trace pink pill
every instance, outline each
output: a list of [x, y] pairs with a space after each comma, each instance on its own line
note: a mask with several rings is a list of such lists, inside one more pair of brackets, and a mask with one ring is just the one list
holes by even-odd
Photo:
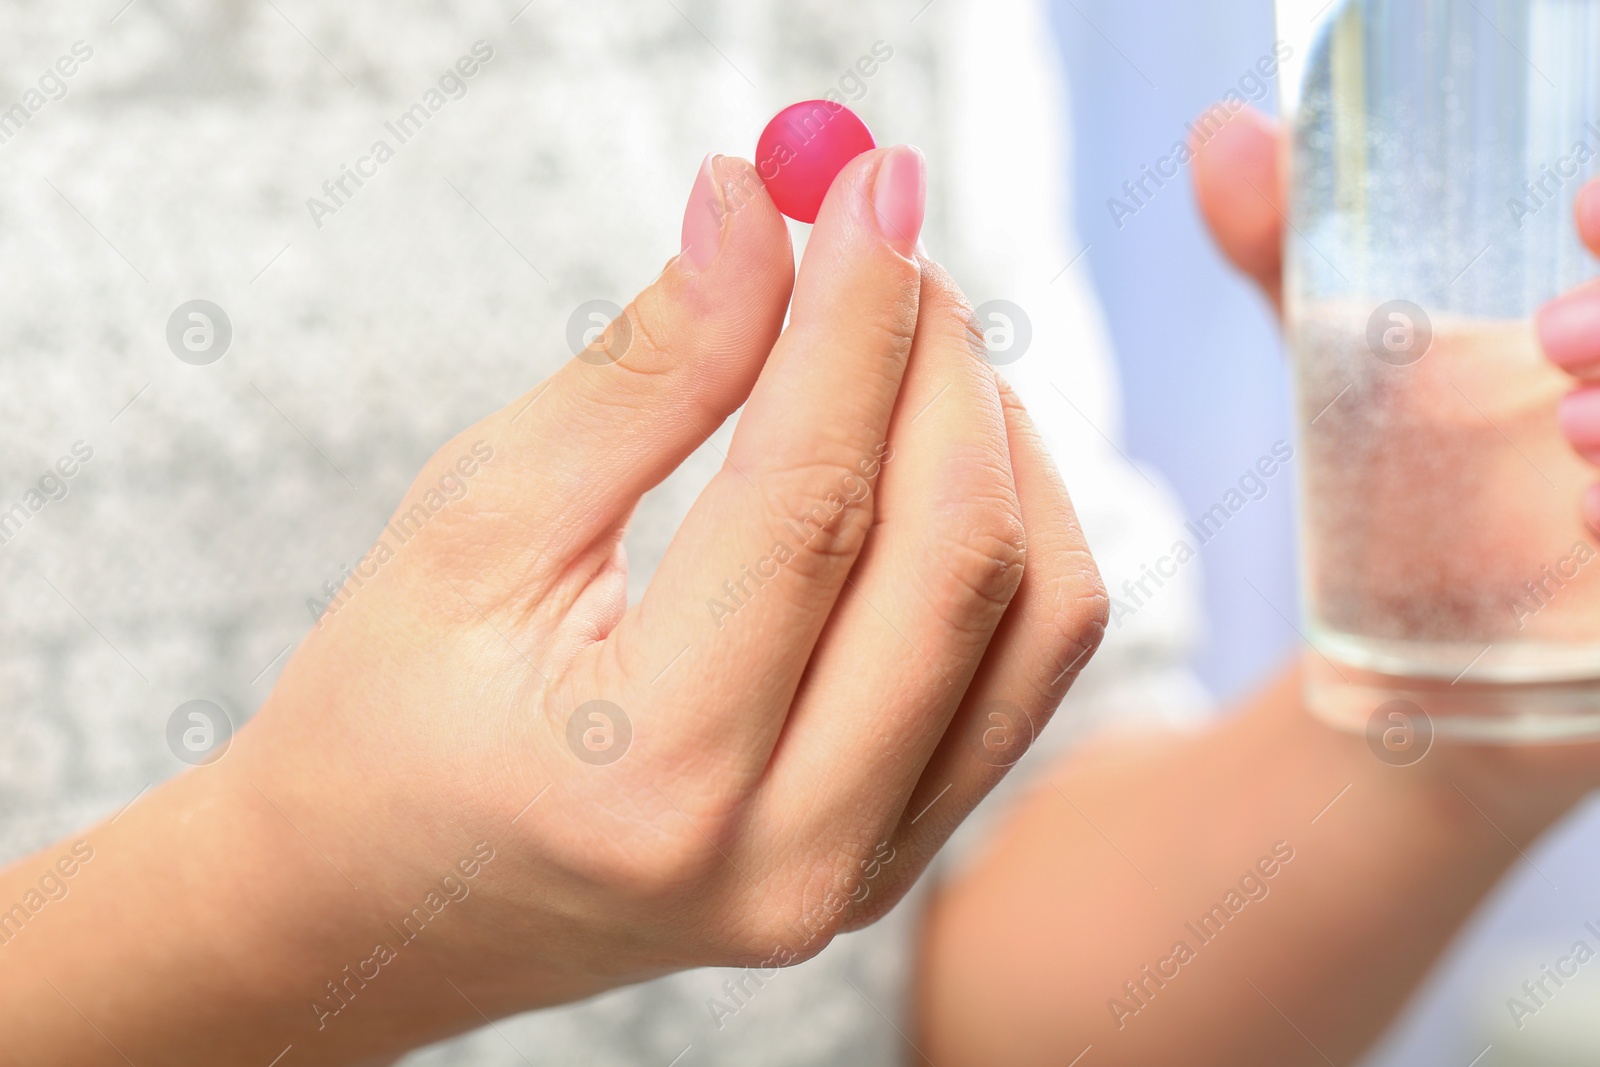
[[793, 104], [778, 113], [766, 126], [758, 141], [756, 160], [757, 170], [778, 209], [786, 216], [804, 223], [814, 223], [830, 185], [847, 163], [860, 154], [876, 147], [873, 137], [862, 120], [846, 107], [822, 99]]

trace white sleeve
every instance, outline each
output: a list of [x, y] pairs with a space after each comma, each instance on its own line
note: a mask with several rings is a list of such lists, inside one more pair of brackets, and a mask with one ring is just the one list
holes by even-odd
[[[1211, 704], [1189, 665], [1200, 627], [1200, 566], [1198, 560], [1175, 561], [1178, 541], [1194, 542], [1184, 526], [1176, 496], [1154, 472], [1137, 467], [1123, 452], [1118, 386], [1108, 333], [1092, 288], [1088, 262], [1093, 254], [1074, 233], [1066, 208], [1072, 202], [1067, 83], [1043, 0], [935, 0], [942, 6], [939, 52], [943, 158], [934, 167], [942, 182], [938, 238], [950, 246], [928, 248], [933, 257], [947, 263], [982, 316], [988, 301], [1007, 301], [1023, 310], [1031, 335], [1025, 351], [1001, 368], [1035, 419], [1066, 482], [1113, 600], [1113, 619], [1101, 649], [1049, 729], [963, 835], [982, 835], [984, 816], [1051, 766], [1054, 755], [1100, 726], [1200, 721]], [[1013, 341], [1021, 352], [1022, 326], [1013, 323]]]

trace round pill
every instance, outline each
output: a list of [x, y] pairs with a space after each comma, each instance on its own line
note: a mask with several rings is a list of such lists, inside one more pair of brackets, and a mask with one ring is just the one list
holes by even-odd
[[798, 102], [779, 112], [766, 126], [757, 143], [756, 168], [776, 206], [785, 215], [802, 223], [814, 223], [826, 194], [836, 176], [852, 158], [876, 147], [873, 137], [861, 119], [843, 105], [824, 100]]

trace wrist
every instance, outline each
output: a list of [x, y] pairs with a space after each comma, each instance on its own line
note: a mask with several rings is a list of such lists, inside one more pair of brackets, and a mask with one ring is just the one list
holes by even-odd
[[346, 967], [370, 955], [371, 906], [226, 759], [168, 782], [105, 823], [20, 863], [0, 877], [1, 899], [21, 898], [38, 873], [64, 857], [80, 857], [65, 894], [41, 910], [0, 951], [0, 1027], [24, 1062], [157, 1063], [269, 1062], [293, 1043], [298, 1063], [349, 1063], [372, 1049], [401, 1051], [452, 1020], [430, 1017], [424, 1005], [396, 1003], [411, 992], [407, 982], [393, 982], [390, 996], [373, 995], [367, 1018], [319, 1019], [312, 1006]]
[[1343, 776], [1352, 787], [1372, 791], [1387, 798], [1396, 815], [1422, 821], [1433, 834], [1503, 850], [1508, 840], [1519, 848], [1528, 847], [1586, 796], [1600, 769], [1600, 745], [1503, 745], [1461, 742], [1434, 735], [1422, 750], [1392, 754], [1368, 736], [1342, 731], [1321, 722], [1304, 703], [1298, 671], [1284, 680], [1290, 699], [1277, 702], [1295, 721], [1280, 725], [1301, 736], [1293, 743], [1322, 750], [1333, 777]]

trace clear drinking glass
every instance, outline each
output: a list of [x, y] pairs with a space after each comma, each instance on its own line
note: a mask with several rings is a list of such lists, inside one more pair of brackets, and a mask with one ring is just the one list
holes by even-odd
[[1354, 730], [1395, 719], [1386, 709], [1415, 706], [1438, 734], [1498, 740], [1532, 740], [1600, 734], [1600, 537], [1581, 520], [1581, 494], [1598, 476], [1559, 435], [1556, 407], [1572, 383], [1544, 360], [1530, 320], [1540, 304], [1596, 273], [1576, 235], [1571, 206], [1580, 185], [1600, 168], [1600, 0], [1334, 0], [1278, 0], [1279, 35], [1295, 50], [1282, 75], [1290, 195], [1285, 246], [1285, 313], [1295, 367], [1301, 462], [1302, 584], [1310, 643], [1308, 697], [1314, 713]]

